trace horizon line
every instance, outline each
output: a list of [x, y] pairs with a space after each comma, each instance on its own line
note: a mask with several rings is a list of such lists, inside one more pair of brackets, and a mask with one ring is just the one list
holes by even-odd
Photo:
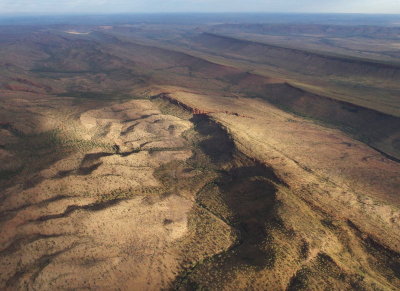
[[378, 13], [362, 12], [298, 12], [266, 11], [263, 12], [257, 11], [237, 12], [233, 11], [210, 12], [194, 11], [187, 11], [185, 12], [179, 11], [155, 12], [141, 11], [136, 12], [121, 12], [99, 13], [84, 12], [80, 13], [72, 12], [63, 13], [55, 12], [39, 12], [31, 13], [27, 12], [13, 13], [0, 13], [0, 17], [3, 16], [54, 16], [101, 16], [124, 15], [139, 15], [137, 14], [146, 15], [159, 15], [182, 14], [180, 15], [189, 14], [275, 14], [298, 15], [328, 15], [326, 14], [335, 15], [375, 15], [396, 16], [400, 16], [400, 13], [386, 13], [382, 12]]

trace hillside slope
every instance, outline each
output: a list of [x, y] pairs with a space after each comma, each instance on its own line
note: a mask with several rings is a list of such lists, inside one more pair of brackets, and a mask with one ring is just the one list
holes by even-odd
[[241, 59], [268, 64], [274, 66], [307, 75], [317, 75], [321, 74], [325, 76], [334, 75], [347, 76], [347, 77], [364, 79], [375, 78], [386, 80], [398, 80], [400, 77], [400, 66], [347, 57], [332, 56], [306, 51], [300, 49], [288, 48], [234, 38], [227, 36], [210, 33], [203, 33], [194, 39], [199, 45], [199, 47], [206, 47], [210, 50]]
[[[298, 88], [282, 79], [248, 72], [242, 68], [176, 50], [137, 43], [136, 38], [119, 38], [107, 29], [94, 27], [77, 35], [56, 27], [21, 32], [20, 37], [3, 37], [0, 55], [0, 180], [0, 290], [104, 289], [177, 290], [210, 289], [215, 290], [306, 290], [327, 289], [396, 290], [400, 284], [400, 197], [400, 163], [387, 155], [398, 155], [398, 117], [312, 93]], [[378, 148], [386, 154], [371, 148], [368, 144]]]

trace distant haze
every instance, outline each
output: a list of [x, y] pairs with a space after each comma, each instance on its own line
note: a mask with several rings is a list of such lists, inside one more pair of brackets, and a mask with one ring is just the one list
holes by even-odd
[[0, 14], [55, 14], [72, 13], [76, 14], [115, 13], [127, 13], [144, 12], [148, 13], [171, 12], [281, 12], [288, 13], [292, 12], [299, 13], [377, 13], [400, 14], [400, 0], [249, 0], [245, 1], [241, 0], [0, 0]]

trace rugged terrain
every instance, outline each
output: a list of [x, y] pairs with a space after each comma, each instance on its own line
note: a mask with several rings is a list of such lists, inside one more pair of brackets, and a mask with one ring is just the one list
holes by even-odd
[[[399, 67], [374, 60], [346, 58], [256, 42], [214, 34], [222, 27], [165, 26], [140, 24], [112, 26], [38, 26], [0, 27], [0, 258], [0, 288], [7, 290], [101, 289], [176, 290], [208, 289], [215, 290], [319, 290], [324, 289], [397, 290], [400, 283], [400, 140]], [[350, 83], [359, 85], [344, 94], [346, 85], [338, 84], [336, 95], [322, 87], [340, 77], [353, 78]], [[373, 98], [372, 92], [362, 100], [364, 84], [383, 92], [382, 98]], [[389, 29], [362, 31], [388, 38], [393, 32]], [[344, 31], [338, 28], [332, 32], [339, 37]], [[271, 61], [279, 72], [270, 69]]]

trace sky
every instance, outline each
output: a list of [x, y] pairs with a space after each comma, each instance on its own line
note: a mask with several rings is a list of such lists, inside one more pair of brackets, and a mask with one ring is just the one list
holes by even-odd
[[268, 12], [299, 13], [379, 13], [400, 14], [400, 0], [0, 0], [0, 14], [82, 14], [135, 13], [144, 12], [149, 13], [172, 12]]

